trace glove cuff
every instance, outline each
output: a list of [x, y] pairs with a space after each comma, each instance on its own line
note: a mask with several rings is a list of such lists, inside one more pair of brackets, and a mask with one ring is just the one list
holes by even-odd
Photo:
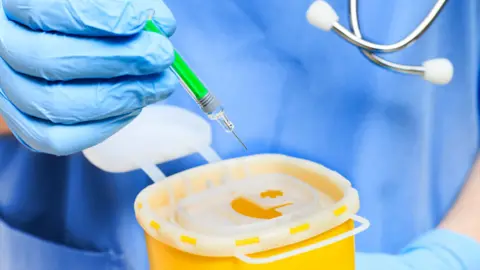
[[430, 265], [427, 269], [471, 270], [480, 269], [480, 243], [468, 237], [449, 230], [441, 229], [437, 229], [426, 234], [415, 241], [404, 249], [401, 256], [404, 259], [406, 263], [417, 261], [424, 261], [425, 265]]

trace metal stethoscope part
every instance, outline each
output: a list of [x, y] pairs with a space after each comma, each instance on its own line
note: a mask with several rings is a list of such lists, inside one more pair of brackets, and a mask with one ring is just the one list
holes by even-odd
[[448, 84], [452, 79], [454, 70], [453, 66], [449, 60], [442, 58], [432, 59], [424, 62], [422, 66], [416, 66], [399, 64], [391, 62], [380, 57], [373, 53], [390, 53], [399, 51], [408, 47], [421, 37], [438, 16], [446, 4], [447, 0], [438, 0], [430, 12], [418, 26], [409, 35], [399, 42], [390, 45], [376, 44], [363, 39], [359, 24], [357, 0], [350, 0], [350, 26], [353, 30], [353, 33], [347, 29], [338, 22], [339, 18], [334, 9], [326, 2], [322, 0], [317, 0], [312, 4], [307, 12], [307, 19], [313, 25], [325, 31], [329, 31], [333, 29], [337, 34], [348, 42], [358, 47], [367, 58], [374, 63], [380, 66], [397, 72], [422, 76], [426, 80], [435, 84]]

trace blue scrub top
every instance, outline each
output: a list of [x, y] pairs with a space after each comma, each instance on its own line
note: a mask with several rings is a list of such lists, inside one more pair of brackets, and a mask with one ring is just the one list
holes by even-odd
[[[476, 1], [450, 1], [436, 22], [416, 44], [387, 58], [399, 63], [419, 65], [425, 60], [438, 57], [450, 58], [456, 69], [453, 81], [447, 86], [438, 87], [413, 76], [396, 74], [372, 65], [356, 49], [333, 34], [319, 31], [306, 23], [305, 14], [311, 0], [282, 1], [274, 0], [180, 1], [168, 0], [178, 22], [178, 30], [172, 40], [179, 51], [223, 102], [236, 125], [239, 134], [250, 148], [246, 154], [234, 139], [215, 126], [213, 147], [224, 158], [259, 153], [280, 153], [312, 160], [338, 171], [350, 180], [360, 193], [362, 206], [360, 214], [371, 220], [372, 228], [358, 237], [358, 250], [370, 252], [396, 252], [414, 238], [436, 226], [451, 206], [463, 184], [479, 145], [478, 99], [480, 11]], [[17, 264], [16, 250], [31, 248], [31, 258], [37, 258], [35, 269], [55, 269], [64, 263], [71, 269], [96, 269], [100, 264], [107, 269], [145, 269], [147, 264], [142, 232], [135, 220], [132, 204], [135, 196], [151, 181], [140, 171], [123, 174], [108, 174], [95, 168], [80, 154], [67, 157], [57, 157], [31, 153], [9, 136], [0, 138], [0, 213], [3, 242], [7, 248], [4, 263]], [[361, 25], [367, 39], [383, 43], [396, 42], [413, 30], [434, 4], [434, 0], [404, 0], [400, 1], [367, 0], [359, 1]], [[205, 162], [195, 155], [160, 166], [168, 175]], [[167, 102], [201, 113], [185, 92], [180, 88]], [[330, 1], [339, 14], [344, 25], [348, 24], [348, 1]]]

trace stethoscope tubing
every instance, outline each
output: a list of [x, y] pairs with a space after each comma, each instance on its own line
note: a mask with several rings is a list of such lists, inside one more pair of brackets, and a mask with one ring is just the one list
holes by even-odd
[[[382, 50], [378, 45], [377, 48], [367, 48], [361, 47], [360, 51], [371, 61], [379, 66], [393, 70], [401, 73], [418, 75], [423, 76], [426, 69], [422, 66], [418, 66], [398, 64], [384, 59], [372, 53], [376, 51], [387, 52], [392, 52], [401, 50], [411, 45], [423, 35], [428, 30], [445, 6], [448, 0], [439, 0], [424, 19], [417, 27], [417, 28], [401, 41], [391, 45], [386, 45], [395, 50], [386, 51]], [[359, 24], [358, 11], [358, 0], [350, 0], [350, 25], [356, 38], [362, 39], [362, 35]], [[333, 29], [336, 29], [334, 24]]]
[[325, 31], [333, 30], [338, 36], [357, 47], [371, 62], [383, 68], [401, 73], [417, 75], [421, 76], [426, 80], [435, 84], [447, 84], [451, 81], [454, 72], [454, 68], [452, 64], [448, 59], [442, 58], [437, 58], [424, 61], [422, 64], [417, 66], [394, 63], [379, 56], [378, 54], [398, 52], [410, 46], [422, 36], [430, 27], [446, 5], [447, 0], [438, 0], [428, 14], [416, 28], [411, 33], [401, 40], [393, 44], [379, 44], [363, 39], [359, 23], [358, 8], [358, 0], [350, 0], [350, 28], [353, 30], [348, 29], [339, 23], [339, 18], [334, 9], [325, 0], [316, 0], [310, 7], [307, 13], [307, 19], [313, 25]]

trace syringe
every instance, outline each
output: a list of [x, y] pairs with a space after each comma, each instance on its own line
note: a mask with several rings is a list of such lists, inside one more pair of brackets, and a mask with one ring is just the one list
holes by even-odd
[[[210, 92], [196, 75], [190, 68], [177, 51], [175, 49], [174, 54], [174, 60], [170, 68], [176, 75], [184, 88], [206, 114], [208, 115], [209, 119], [217, 121], [224, 129], [227, 133], [232, 133], [247, 151], [247, 147], [237, 135], [234, 130], [234, 124], [230, 121], [225, 112], [223, 107], [213, 94]], [[152, 20], [153, 13], [152, 15], [146, 24], [144, 30], [147, 31], [165, 35], [156, 25]]]

